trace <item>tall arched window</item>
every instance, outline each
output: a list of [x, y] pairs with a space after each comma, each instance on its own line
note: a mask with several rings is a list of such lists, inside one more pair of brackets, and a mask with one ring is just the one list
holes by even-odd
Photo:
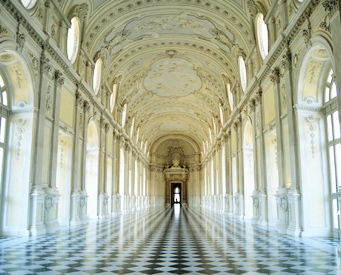
[[119, 85], [115, 84], [113, 86], [113, 91], [110, 97], [110, 112], [113, 113], [114, 111], [114, 106], [115, 108], [117, 94], [118, 86]]
[[264, 21], [264, 17], [262, 13], [259, 13], [256, 18], [257, 32], [257, 36], [258, 44], [261, 56], [263, 60], [265, 59], [268, 54], [268, 31], [267, 26]]
[[122, 129], [125, 125], [126, 119], [127, 105], [126, 103], [123, 108], [122, 115]]
[[223, 106], [224, 105], [220, 104], [219, 109], [220, 109], [220, 113], [221, 125], [224, 126], [224, 119]]
[[5, 148], [6, 141], [7, 125], [7, 119], [9, 108], [8, 109], [8, 104], [7, 89], [4, 81], [0, 73], [0, 89], [1, 97], [0, 108], [1, 112], [0, 113], [0, 184], [2, 181], [2, 173], [3, 163]]
[[78, 52], [79, 48], [80, 40], [80, 22], [78, 18], [79, 17], [73, 17], [71, 21], [71, 26], [68, 31], [67, 44], [67, 54], [68, 58], [72, 64], [74, 63], [77, 57]]
[[245, 62], [242, 56], [239, 56], [239, 61], [238, 59], [240, 71], [240, 75], [242, 90], [245, 92], [247, 85], [246, 69]]
[[232, 113], [234, 107], [233, 96], [232, 91], [231, 93], [231, 88], [230, 83], [227, 83], [227, 87], [228, 95], [229, 105]]
[[93, 90], [96, 96], [98, 94], [100, 86], [101, 81], [102, 65], [102, 59], [100, 58], [96, 61], [95, 66], [93, 80]]
[[130, 131], [130, 136], [132, 139], [135, 124], [135, 117], [133, 117]]
[[[329, 157], [330, 181], [332, 193], [336, 193], [341, 191], [341, 143], [340, 130], [339, 113], [337, 103], [337, 89], [334, 76], [333, 75], [333, 70], [330, 70], [326, 83], [324, 104], [324, 108], [326, 111], [327, 133], [327, 145]], [[333, 211], [334, 227], [338, 229], [338, 211], [341, 209], [338, 209], [337, 200], [333, 200]]]

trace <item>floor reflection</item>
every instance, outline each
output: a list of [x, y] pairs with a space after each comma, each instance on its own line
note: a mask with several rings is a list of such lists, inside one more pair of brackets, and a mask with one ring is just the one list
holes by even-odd
[[179, 220], [180, 216], [180, 211], [181, 209], [180, 204], [174, 204], [173, 209], [174, 207], [174, 218], [177, 220]]
[[230, 218], [221, 213], [193, 207], [181, 207], [179, 203], [171, 207], [152, 207], [137, 211], [114, 215], [110, 220], [91, 221], [88, 225], [75, 228], [68, 228], [57, 234], [26, 238], [1, 238], [0, 247], [0, 274], [152, 274], [168, 274], [172, 273], [183, 274], [317, 274], [341, 274], [341, 259], [335, 254], [337, 242], [329, 239], [322, 239], [296, 238], [278, 235], [276, 232], [253, 227], [248, 223]]

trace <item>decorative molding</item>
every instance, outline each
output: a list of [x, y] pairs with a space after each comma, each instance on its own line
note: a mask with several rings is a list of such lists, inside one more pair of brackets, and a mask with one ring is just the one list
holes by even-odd
[[334, 15], [334, 14], [338, 9], [339, 11], [339, 0], [326, 0], [322, 2], [322, 6], [324, 7], [325, 11], [327, 11], [330, 16]]

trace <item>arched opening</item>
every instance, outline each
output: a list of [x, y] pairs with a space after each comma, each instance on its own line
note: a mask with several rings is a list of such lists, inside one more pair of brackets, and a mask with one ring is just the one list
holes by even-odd
[[266, 133], [265, 138], [266, 163], [267, 188], [268, 208], [268, 221], [270, 226], [275, 226], [277, 219], [277, 203], [275, 195], [279, 187], [278, 170], [277, 146], [277, 139], [276, 132], [274, 129], [268, 133]]
[[331, 55], [331, 51], [327, 43], [322, 39], [317, 37], [311, 48], [306, 52], [302, 64], [298, 77], [298, 92], [296, 100], [301, 106], [305, 106], [309, 111], [298, 110], [298, 129], [300, 140], [300, 153], [302, 205], [302, 210], [304, 214], [303, 221], [303, 231], [305, 236], [322, 236], [329, 237], [332, 231], [336, 237], [339, 229], [337, 195], [333, 201], [332, 193], [337, 193], [341, 183], [340, 179], [341, 163], [341, 152], [340, 123], [338, 118], [337, 103], [336, 95], [337, 91], [333, 78], [333, 73]]
[[253, 131], [251, 123], [248, 119], [244, 128], [243, 150], [244, 158], [243, 156], [244, 162], [244, 189], [245, 211], [245, 219], [251, 219], [253, 215], [253, 203], [252, 196], [254, 189], [254, 165], [253, 142]]
[[125, 173], [125, 160], [124, 151], [121, 147], [120, 152], [120, 163], [119, 170], [120, 168], [119, 175], [119, 193], [121, 197], [121, 208], [122, 210], [124, 205], [124, 201], [125, 189], [124, 191], [125, 179], [124, 177]]
[[[34, 103], [32, 75], [26, 64], [28, 63], [24, 58], [16, 52], [4, 50], [3, 52], [0, 48], [0, 90], [1, 94], [0, 105], [0, 207], [0, 235], [29, 235], [29, 220], [27, 212], [30, 207], [30, 181], [31, 177], [30, 172], [31, 166], [26, 164], [31, 162], [31, 156], [33, 121], [34, 113], [32, 110]], [[6, 42], [4, 42], [2, 47], [6, 47]]]
[[90, 121], [88, 125], [87, 132], [86, 157], [86, 168], [85, 183], [86, 191], [88, 196], [87, 209], [87, 213], [89, 218], [97, 218], [98, 214], [98, 176], [99, 154], [99, 143], [98, 132], [97, 127], [94, 121]]
[[69, 211], [70, 207], [71, 185], [71, 180], [72, 174], [71, 176], [72, 166], [72, 138], [67, 135], [64, 132], [60, 131], [58, 141], [57, 165], [56, 184], [60, 197], [59, 196], [58, 211], [58, 220], [61, 225], [68, 225], [70, 218], [70, 213]]

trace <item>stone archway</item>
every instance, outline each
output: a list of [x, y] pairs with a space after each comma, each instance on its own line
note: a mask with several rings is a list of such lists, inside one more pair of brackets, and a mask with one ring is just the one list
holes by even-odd
[[34, 125], [34, 113], [33, 108], [35, 105], [34, 98], [34, 84], [32, 72], [26, 58], [17, 52], [11, 50], [7, 50], [7, 46], [14, 48], [11, 43], [2, 41], [0, 49], [0, 73], [6, 86], [7, 100], [7, 106], [1, 106], [1, 114], [4, 133], [4, 146], [1, 150], [1, 159], [0, 163], [1, 167], [0, 190], [0, 235], [29, 235], [29, 217], [27, 213], [30, 208], [30, 197], [31, 185], [30, 187], [31, 172], [34, 168], [26, 163], [31, 163], [32, 157], [32, 152], [31, 148], [33, 136], [32, 133]]

